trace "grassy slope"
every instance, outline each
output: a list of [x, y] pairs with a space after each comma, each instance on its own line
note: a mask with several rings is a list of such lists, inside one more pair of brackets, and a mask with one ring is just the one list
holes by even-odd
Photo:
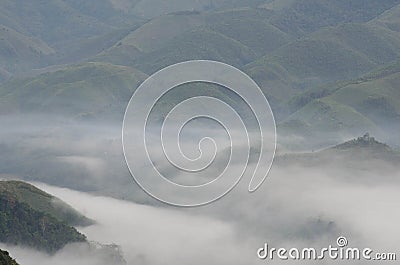
[[77, 10], [73, 8], [62, 0], [46, 1], [34, 0], [25, 2], [21, 4], [15, 1], [10, 0], [6, 0], [0, 2], [0, 23], [13, 28], [21, 33], [36, 36], [48, 43], [52, 43], [57, 41], [81, 37], [86, 37], [98, 34], [110, 29], [111, 27], [94, 18], [81, 13]]
[[53, 72], [43, 74], [32, 78], [15, 80], [0, 87], [0, 91], [1, 113], [20, 111], [36, 112], [45, 113], [62, 114], [75, 117], [103, 117], [103, 115], [120, 118], [122, 111], [130, 97], [134, 89], [146, 76], [142, 73], [132, 68], [103, 63], [87, 63], [79, 65], [71, 66], [64, 69]]
[[45, 43], [39, 39], [24, 35], [10, 28], [0, 24], [0, 66], [7, 71], [11, 73], [29, 70], [29, 69], [40, 66], [42, 61], [47, 57], [55, 53], [55, 51]]
[[134, 31], [121, 40], [121, 44], [124, 45], [134, 46], [141, 51], [146, 52], [153, 51], [163, 47], [169, 41], [184, 32], [205, 24], [204, 18], [196, 13], [189, 14], [173, 14], [164, 16], [151, 20]]
[[[225, 49], [229, 50], [234, 46], [240, 46], [259, 56], [271, 51], [290, 40], [289, 36], [267, 23], [272, 14], [271, 11], [251, 9], [204, 13], [192, 12], [175, 13], [159, 17], [151, 20], [129, 34], [111, 48], [99, 54], [94, 60], [99, 61], [105, 61], [123, 65], [134, 66], [140, 69], [147, 69], [141, 65], [158, 63], [154, 62], [158, 56], [165, 64], [190, 58], [189, 53], [193, 53], [192, 58], [203, 57], [203, 59], [212, 58], [229, 62], [233, 62], [236, 57], [244, 57], [234, 51], [227, 51], [228, 55], [223, 55]], [[169, 61], [164, 58], [171, 58], [176, 58]], [[200, 36], [193, 36], [196, 32]], [[179, 50], [183, 50], [180, 56]], [[155, 68], [161, 68], [162, 64]]]
[[372, 70], [378, 66], [393, 60], [399, 55], [400, 45], [400, 35], [384, 28], [373, 25], [355, 24], [351, 23], [335, 27], [323, 29], [286, 45], [273, 53], [248, 65], [247, 70], [256, 81], [269, 91], [272, 96], [284, 101], [290, 100], [287, 95], [295, 96], [308, 88], [340, 80], [353, 79]]
[[[307, 167], [320, 169], [326, 167], [326, 169], [330, 171], [335, 170], [341, 170], [344, 168], [349, 168], [352, 170], [360, 170], [360, 174], [354, 174], [357, 178], [363, 176], [363, 172], [367, 171], [372, 172], [376, 171], [379, 176], [383, 166], [386, 172], [392, 171], [397, 172], [398, 163], [400, 162], [400, 153], [396, 151], [386, 144], [376, 140], [374, 137], [366, 138], [361, 136], [346, 141], [328, 148], [313, 152], [290, 153], [279, 155], [277, 156], [275, 161], [278, 166], [307, 166]], [[346, 177], [347, 181], [351, 179]]]
[[[283, 31], [299, 36], [315, 31], [323, 27], [334, 26], [346, 22], [366, 22], [374, 18], [378, 15], [400, 3], [398, 0], [337, 0], [333, 1], [329, 0], [306, 0], [288, 1], [276, 0], [273, 2], [282, 2], [275, 5], [278, 6], [280, 12], [272, 19], [272, 23]], [[273, 8], [275, 3], [268, 5]]]
[[[394, 138], [400, 126], [400, 93], [398, 90], [400, 83], [400, 63], [395, 63], [385, 67], [381, 68], [357, 80], [328, 87], [325, 87], [319, 96], [316, 89], [314, 94], [306, 94], [317, 97], [313, 100], [309, 98], [310, 102], [290, 116], [281, 126], [282, 131], [292, 134], [307, 135], [309, 131], [319, 132], [323, 131], [335, 134], [350, 135], [367, 131], [371, 131], [377, 133], [384, 139], [394, 144], [398, 144]], [[305, 94], [303, 99], [307, 99]]]
[[[110, 0], [87, 1], [65, 0], [57, 0], [48, 2], [39, 0], [28, 1], [22, 4], [18, 2], [8, 0], [0, 1], [0, 24], [12, 29], [26, 38], [30, 43], [35, 42], [37, 47], [39, 43], [41, 46], [50, 45], [53, 49], [52, 56], [48, 56], [40, 59], [43, 64], [39, 65], [36, 58], [32, 56], [27, 56], [24, 47], [14, 47], [14, 53], [21, 53], [25, 52], [24, 56], [12, 56], [13, 61], [18, 61], [18, 64], [26, 66], [23, 70], [29, 70], [42, 65], [45, 66], [57, 64], [73, 63], [91, 57], [114, 44], [130, 31], [136, 28], [143, 23], [143, 20], [138, 18], [119, 9], [112, 4]], [[7, 36], [6, 40], [12, 40], [16, 38], [15, 33], [14, 36]], [[32, 49], [31, 53], [37, 50], [33, 45], [29, 45]], [[0, 50], [2, 45], [11, 46], [7, 43], [0, 43]], [[47, 53], [41, 52], [41, 57]], [[10, 62], [6, 61], [4, 62], [10, 64]]]
[[266, 20], [253, 18], [251, 15], [251, 17], [243, 18], [239, 17], [208, 25], [213, 30], [238, 41], [250, 48], [259, 55], [264, 55], [273, 51], [291, 40], [290, 36], [267, 22]]
[[137, 4], [133, 6], [132, 10], [133, 14], [143, 17], [150, 18], [159, 16], [164, 14], [176, 12], [189, 11], [205, 11], [227, 9], [232, 9], [248, 7], [256, 7], [263, 3], [268, 2], [268, 0], [249, 0], [245, 1], [239, 0], [205, 0], [201, 1], [195, 0], [170, 0], [167, 2], [163, 0], [139, 0]]
[[135, 66], [136, 67], [147, 73], [152, 73], [166, 66], [183, 61], [198, 59], [207, 59], [225, 62], [232, 65], [239, 66], [246, 64], [256, 57], [255, 53], [249, 48], [237, 41], [208, 29], [196, 29], [198, 30], [189, 31], [172, 40], [161, 49], [145, 55], [137, 60]]
[[49, 194], [44, 192], [37, 188], [32, 185], [19, 181], [0, 181], [0, 194], [7, 194], [15, 199], [21, 203], [25, 203], [34, 210], [45, 213], [52, 216], [56, 218], [60, 221], [75, 226], [83, 226], [92, 224], [93, 222], [75, 210], [73, 208], [57, 198]]
[[370, 23], [368, 24], [378, 25], [382, 26], [394, 31], [400, 32], [400, 5], [397, 5], [392, 8], [386, 11], [374, 19], [367, 23]]
[[8, 193], [0, 193], [0, 241], [9, 244], [20, 245], [45, 251], [49, 253], [53, 253], [59, 250], [69, 243], [86, 241], [86, 237], [78, 232], [75, 228], [69, 226], [65, 223], [58, 220], [52, 216], [42, 212], [35, 210], [28, 205], [17, 200]]

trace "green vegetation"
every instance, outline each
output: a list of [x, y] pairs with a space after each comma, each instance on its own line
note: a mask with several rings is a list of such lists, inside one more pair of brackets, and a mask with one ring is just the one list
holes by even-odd
[[135, 66], [141, 70], [148, 73], [152, 73], [169, 65], [184, 61], [198, 59], [206, 59], [220, 61], [237, 66], [243, 65], [255, 59], [256, 57], [255, 53], [249, 48], [237, 41], [213, 31], [205, 29], [199, 29], [197, 30], [189, 31], [172, 40], [161, 49], [138, 58]]
[[[400, 83], [400, 70], [399, 63], [397, 62], [386, 67], [380, 68], [370, 73], [359, 79], [348, 82], [342, 82], [335, 85], [316, 88], [308, 91], [292, 100], [290, 104], [300, 107], [299, 110], [292, 114], [282, 125], [283, 128], [287, 127], [286, 123], [296, 120], [300, 122], [308, 124], [310, 130], [315, 131], [342, 132], [342, 135], [346, 135], [368, 131], [378, 134], [385, 139], [389, 139], [391, 134], [395, 134], [398, 130], [400, 126], [400, 93], [397, 88]], [[299, 135], [305, 135], [299, 130]]]
[[[2, 183], [2, 187], [0, 193], [0, 241], [9, 244], [22, 245], [52, 253], [60, 249], [70, 242], [84, 242], [86, 239], [84, 235], [80, 234], [77, 230], [47, 213], [52, 211], [47, 209], [46, 205], [38, 206], [38, 201], [33, 200], [28, 203], [25, 201], [28, 197], [35, 198], [32, 194], [32, 191], [41, 193], [42, 196], [46, 195], [45, 193], [35, 190], [32, 186], [18, 182], [6, 183]], [[14, 195], [15, 188], [20, 189], [28, 189], [24, 197], [20, 194]], [[36, 209], [29, 205], [36, 205]], [[41, 211], [37, 209], [45, 209], [45, 211]]]
[[11, 76], [11, 73], [25, 71], [32, 69], [32, 68], [41, 66], [45, 57], [52, 55], [56, 52], [40, 39], [26, 36], [10, 28], [0, 24], [0, 66], [3, 70], [3, 73], [0, 72], [0, 81], [5, 80]]
[[18, 263], [13, 259], [12, 259], [7, 251], [4, 251], [0, 249], [0, 265], [18, 265]]
[[388, 146], [388, 145], [377, 140], [366, 132], [364, 135], [341, 143], [328, 148], [323, 148], [317, 151], [309, 152], [287, 153], [282, 155], [278, 155], [275, 160], [278, 165], [292, 165], [301, 164], [302, 166], [319, 167], [326, 167], [331, 170], [335, 168], [340, 170], [345, 167], [356, 169], [365, 170], [365, 168], [369, 168], [369, 170], [376, 170], [379, 175], [381, 168], [371, 168], [375, 161], [377, 164], [386, 166], [384, 170], [398, 172], [398, 164], [400, 161], [400, 153]]
[[20, 111], [46, 113], [51, 109], [53, 114], [61, 114], [77, 118], [93, 118], [110, 117], [122, 119], [122, 112], [134, 89], [147, 76], [140, 72], [129, 67], [117, 66], [105, 63], [87, 63], [69, 67], [53, 72], [46, 73], [32, 78], [21, 79], [10, 82], [0, 88], [0, 113], [5, 113], [15, 111]]
[[64, 222], [72, 226], [84, 226], [93, 224], [93, 221], [87, 218], [59, 199], [27, 183], [19, 181], [0, 181], [0, 193], [4, 195], [5, 194], [12, 197], [19, 202], [27, 205], [34, 210], [53, 216], [61, 222]]
[[249, 1], [227, 0], [199, 1], [173, 0], [167, 4], [160, 0], [144, 1], [101, 0], [97, 1], [57, 0], [47, 5], [38, 0], [34, 0], [22, 6], [8, 0], [0, 4], [0, 53], [0, 81], [10, 80], [0, 85], [0, 114], [21, 113], [50, 113], [77, 119], [101, 120], [108, 119], [121, 120], [124, 109], [135, 87], [149, 75], [167, 65], [191, 59], [208, 59], [221, 61], [241, 68], [257, 81], [270, 102], [282, 134], [310, 138], [313, 132], [328, 132], [335, 136], [329, 142], [367, 130], [381, 135], [384, 139], [397, 130], [399, 122], [399, 97], [396, 91], [398, 66], [395, 62], [400, 55], [400, 25], [398, 17], [400, 6], [398, 0], [253, 0]]
[[295, 96], [306, 90], [342, 80], [355, 79], [384, 64], [390, 63], [400, 55], [400, 35], [387, 29], [373, 25], [356, 24], [350, 23], [334, 27], [325, 28], [288, 44], [268, 55], [246, 66], [247, 71], [263, 87], [268, 88], [270, 95], [282, 101], [287, 101], [287, 94]]
[[383, 0], [379, 1], [375, 0], [337, 0], [333, 1], [329, 0], [295, 0], [297, 1], [288, 0], [284, 1], [280, 0], [274, 0], [266, 6], [272, 8], [277, 7], [278, 13], [272, 20], [273, 24], [282, 30], [297, 35], [303, 35], [317, 30], [324, 27], [337, 25], [341, 23], [354, 22], [366, 22], [374, 18], [389, 9], [397, 5], [399, 1], [393, 0]]

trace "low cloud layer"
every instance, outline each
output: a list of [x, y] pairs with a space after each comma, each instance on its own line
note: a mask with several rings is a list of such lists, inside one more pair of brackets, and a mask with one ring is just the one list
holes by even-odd
[[[15, 177], [40, 182], [34, 184], [65, 201], [90, 218], [96, 221], [96, 225], [79, 229], [91, 240], [106, 244], [119, 244], [127, 264], [236, 264], [263, 264], [256, 256], [256, 250], [266, 242], [275, 247], [324, 247], [335, 243], [337, 236], [347, 236], [351, 246], [368, 247], [381, 251], [399, 252], [400, 241], [398, 237], [400, 216], [398, 212], [400, 174], [395, 165], [383, 162], [379, 158], [341, 162], [340, 157], [330, 156], [324, 162], [306, 166], [297, 161], [275, 163], [266, 181], [256, 193], [247, 193], [249, 179], [245, 177], [233, 191], [221, 199], [205, 207], [185, 209], [167, 206], [154, 200], [142, 191], [130, 176], [123, 159], [119, 127], [82, 123], [61, 124], [57, 121], [47, 122], [41, 117], [32, 118], [30, 123], [23, 123], [9, 118], [7, 129], [0, 132], [3, 141], [0, 145], [3, 173], [13, 173]], [[88, 250], [84, 245], [69, 245], [52, 257], [26, 249], [10, 246], [4, 246], [22, 265], [107, 264], [104, 254]], [[177, 174], [175, 178], [183, 182], [188, 181]], [[338, 264], [338, 262], [327, 260], [325, 264]], [[167, 171], [169, 165], [161, 164], [163, 168]], [[189, 142], [189, 147], [194, 147], [193, 142]]]
[[[395, 209], [400, 198], [398, 191], [400, 175], [394, 175], [396, 181], [389, 183], [379, 183], [373, 184], [348, 182], [334, 173], [293, 168], [273, 171], [266, 184], [259, 192], [252, 194], [247, 193], [239, 187], [226, 197], [215, 203], [201, 208], [185, 209], [169, 207], [155, 207], [103, 197], [95, 196], [84, 193], [42, 184], [36, 184], [41, 188], [61, 198], [89, 217], [97, 221], [96, 225], [80, 229], [89, 239], [108, 244], [114, 243], [120, 245], [128, 264], [227, 264], [261, 264], [256, 255], [256, 250], [266, 242], [275, 247], [325, 247], [330, 244], [334, 245], [338, 236], [346, 236], [353, 247], [369, 247], [379, 251], [398, 252], [400, 243], [398, 238], [400, 215]], [[379, 179], [375, 172], [361, 177]], [[339, 264], [341, 262], [326, 260], [326, 264]], [[358, 261], [351, 264], [364, 264]], [[293, 264], [303, 264], [301, 261]]]

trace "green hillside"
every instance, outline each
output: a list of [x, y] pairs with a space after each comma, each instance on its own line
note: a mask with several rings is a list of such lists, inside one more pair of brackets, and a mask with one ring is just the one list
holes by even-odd
[[70, 66], [58, 71], [46, 73], [35, 77], [24, 79], [18, 79], [8, 83], [0, 87], [0, 113], [10, 113], [18, 111], [34, 113], [47, 113], [50, 111], [54, 114], [62, 114], [78, 118], [100, 118], [111, 117], [121, 119], [123, 111], [135, 87], [147, 77], [144, 74], [132, 68], [103, 63], [85, 63], [78, 65]]
[[64, 222], [72, 226], [84, 226], [88, 225], [93, 224], [93, 221], [87, 218], [62, 201], [55, 197], [49, 194], [44, 192], [37, 188], [32, 185], [19, 181], [0, 181], [0, 194], [7, 195], [12, 197], [19, 202], [27, 205], [36, 211], [42, 212], [46, 214], [50, 215], [58, 219], [59, 221]]
[[193, 59], [208, 59], [222, 61], [241, 68], [257, 81], [270, 102], [282, 134], [289, 135], [299, 134], [311, 140], [318, 130], [333, 135], [330, 143], [367, 129], [384, 137], [395, 132], [399, 120], [398, 115], [397, 74], [393, 69], [390, 76], [377, 71], [368, 80], [361, 78], [370, 72], [393, 63], [400, 56], [400, 36], [398, 23], [400, 0], [261, 0], [241, 1], [235, 0], [191, 1], [175, 0], [168, 2], [157, 0], [103, 0], [95, 1], [57, 0], [47, 4], [39, 0], [34, 0], [24, 5], [18, 5], [13, 1], [8, 0], [0, 3], [0, 24], [4, 26], [0, 33], [0, 81], [11, 80], [0, 85], [0, 114], [21, 113], [49, 113], [81, 119], [98, 120], [110, 119], [121, 120], [123, 111], [135, 87], [149, 74], [170, 64]]
[[289, 35], [283, 32], [266, 21], [260, 18], [256, 19], [252, 16], [245, 18], [231, 18], [208, 26], [213, 30], [238, 41], [251, 49], [259, 55], [264, 55], [275, 50], [284, 44], [288, 43], [292, 39]]
[[236, 66], [241, 66], [255, 59], [256, 57], [255, 53], [249, 48], [237, 41], [223, 35], [207, 29], [199, 29], [197, 30], [189, 31], [183, 34], [166, 44], [163, 48], [139, 58], [136, 62], [135, 67], [147, 73], [152, 73], [169, 65], [180, 62], [189, 60], [202, 59], [214, 60], [224, 62]]
[[392, 8], [386, 11], [379, 16], [370, 21], [369, 24], [377, 25], [381, 26], [386, 27], [391, 30], [398, 32], [400, 32], [400, 5], [397, 5]]
[[246, 66], [247, 71], [261, 86], [267, 95], [282, 102], [297, 101], [291, 103], [291, 109], [300, 103], [295, 97], [304, 92], [314, 91], [318, 94], [322, 88], [330, 85], [326, 85], [341, 80], [355, 79], [382, 65], [392, 62], [399, 56], [400, 46], [400, 35], [382, 27], [371, 25], [349, 23], [334, 27], [328, 27], [285, 45], [272, 53]]
[[280, 0], [275, 0], [265, 6], [272, 9], [277, 8], [279, 12], [272, 20], [273, 24], [285, 32], [289, 32], [298, 36], [304, 35], [324, 27], [337, 25], [341, 23], [352, 22], [366, 22], [374, 18], [382, 13], [398, 4], [399, 0], [337, 0], [333, 1], [329, 0], [298, 0], [294, 1], [288, 0], [284, 1]]
[[[380, 68], [355, 81], [343, 82], [330, 86], [316, 88], [306, 92], [297, 98], [292, 104], [298, 104], [300, 109], [294, 113], [281, 124], [282, 132], [286, 133], [302, 135], [307, 135], [307, 131], [322, 132], [329, 132], [337, 137], [342, 136], [359, 134], [363, 131], [370, 131], [378, 135], [386, 141], [396, 145], [399, 145], [397, 133], [400, 128], [400, 93], [398, 89], [400, 82], [400, 63], [394, 63], [386, 67]], [[303, 130], [301, 125], [296, 131], [296, 124], [307, 124], [307, 130]], [[302, 102], [305, 103], [305, 107], [300, 107]]]
[[311, 126], [315, 132], [349, 132], [360, 133], [366, 130], [377, 130], [375, 124], [358, 112], [349, 106], [326, 98], [316, 100], [307, 105], [299, 111], [290, 116], [287, 120], [300, 120]]
[[[95, 2], [91, 1], [61, 0], [49, 1], [33, 0], [22, 4], [10, 0], [0, 1], [0, 28], [5, 27], [13, 30], [8, 33], [5, 41], [0, 42], [0, 59], [2, 55], [2, 49], [8, 49], [8, 54], [12, 57], [12, 61], [3, 61], [11, 66], [17, 61], [19, 66], [25, 66], [22, 70], [28, 70], [42, 66], [75, 62], [81, 61], [86, 58], [91, 57], [114, 44], [127, 33], [125, 29], [134, 29], [143, 23], [143, 20], [124, 12], [112, 3], [119, 1], [100, 0]], [[46, 56], [51, 50], [52, 57]], [[4, 36], [4, 32], [0, 32], [0, 37]], [[27, 49], [23, 46], [31, 47], [33, 49]], [[36, 57], [40, 57], [40, 65]], [[18, 46], [19, 41], [23, 43]], [[123, 29], [124, 34], [120, 35]]]
[[[182, 12], [170, 14], [155, 18], [144, 24], [137, 29], [132, 31], [126, 36], [119, 41], [112, 47], [98, 54], [94, 59], [96, 61], [105, 61], [120, 65], [135, 66], [141, 69], [141, 64], [146, 64], [148, 60], [152, 60], [156, 53], [160, 57], [168, 57], [168, 55], [164, 55], [172, 45], [182, 48], [188, 52], [199, 53], [202, 56], [220, 58], [213, 53], [207, 54], [204, 51], [198, 52], [199, 46], [190, 39], [196, 31], [201, 35], [206, 31], [217, 33], [216, 35], [200, 36], [196, 40], [197, 42], [201, 36], [202, 46], [214, 46], [219, 42], [221, 37], [225, 38], [226, 43], [219, 43], [221, 49], [231, 43], [233, 39], [236, 43], [247, 47], [251, 52], [261, 56], [276, 49], [283, 44], [291, 40], [290, 36], [268, 23], [271, 16], [271, 12], [263, 9], [243, 9], [217, 12], [210, 12], [202, 13], [195, 11]], [[225, 58], [225, 60], [233, 61], [235, 58]], [[188, 56], [183, 55], [182, 60]]]
[[7, 251], [4, 251], [0, 249], [0, 265], [18, 265], [18, 263], [13, 259], [12, 259]]
[[18, 32], [11, 28], [1, 25], [0, 26], [0, 67], [11, 73], [30, 70], [31, 68], [38, 67], [44, 62], [47, 57], [55, 53], [55, 51], [45, 43], [39, 39], [33, 37], [29, 37]]
[[[394, 150], [389, 146], [366, 133], [366, 134], [346, 141], [328, 148], [324, 148], [318, 151], [308, 152], [282, 154], [277, 156], [275, 160], [277, 166], [298, 166], [298, 165], [321, 169], [325, 167], [330, 170], [338, 169], [339, 170], [346, 168], [353, 170], [359, 169], [361, 173], [367, 171], [372, 172], [376, 172], [378, 176], [383, 177], [380, 173], [383, 166], [386, 171], [397, 171], [398, 164], [400, 161], [400, 153]], [[350, 178], [357, 178], [364, 175], [353, 174]]]
[[51, 62], [50, 64], [54, 63], [61, 64], [72, 63], [77, 62], [91, 58], [111, 48], [119, 41], [133, 30], [137, 28], [140, 25], [135, 25], [124, 28], [114, 29], [103, 34], [93, 36], [84, 38], [67, 40], [53, 44], [53, 48], [58, 52], [50, 58]]
[[334, 41], [338, 42], [356, 52], [360, 53], [370, 60], [378, 64], [381, 64], [393, 61], [395, 59], [399, 56], [400, 42], [400, 35], [386, 28], [370, 24], [362, 24], [348, 23], [332, 28], [328, 28], [317, 32], [311, 36], [316, 39]]
[[61, 40], [88, 36], [101, 33], [111, 28], [111, 27], [92, 17], [83, 14], [69, 5], [65, 2], [61, 0], [48, 1], [34, 0], [26, 2], [23, 4], [10, 0], [5, 0], [0, 2], [0, 23], [16, 30], [23, 34], [32, 35], [37, 37], [49, 43], [52, 43]]
[[186, 11], [207, 11], [229, 9], [233, 9], [247, 7], [256, 7], [270, 0], [249, 0], [245, 1], [237, 0], [205, 0], [201, 1], [195, 0], [171, 0], [167, 2], [162, 0], [135, 0], [136, 3], [132, 6], [132, 13], [138, 16], [147, 18], [151, 18], [170, 13]]
[[[49, 203], [47, 199], [42, 206], [40, 196], [44, 197], [46, 194], [29, 185], [18, 182], [1, 182], [0, 199], [0, 241], [9, 244], [25, 246], [52, 253], [60, 249], [70, 242], [83, 242], [87, 239], [75, 229], [64, 222], [49, 214], [50, 212], [58, 214], [65, 218], [69, 218], [68, 213], [63, 214], [61, 210], [57, 210], [58, 205], [52, 209], [48, 207]], [[16, 195], [14, 191], [18, 191]], [[66, 210], [71, 211], [67, 208]]]
[[149, 21], [128, 35], [120, 41], [121, 45], [133, 46], [143, 52], [150, 52], [161, 48], [172, 39], [181, 34], [196, 27], [204, 25], [206, 22], [203, 17], [196, 12], [190, 13], [166, 15]]

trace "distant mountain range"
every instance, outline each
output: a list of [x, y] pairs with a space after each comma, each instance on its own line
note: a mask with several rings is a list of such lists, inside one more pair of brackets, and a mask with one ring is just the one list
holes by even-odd
[[[240, 1], [232, 0], [188, 1], [174, 0], [164, 4], [160, 1], [118, 0], [85, 1], [57, 0], [45, 5], [41, 1], [35, 0], [22, 7], [9, 0], [0, 4], [0, 81], [0, 114], [43, 112], [65, 115], [73, 118], [120, 119], [129, 97], [140, 82], [155, 71], [171, 64], [192, 59], [208, 59], [226, 62], [242, 69], [255, 79], [269, 99], [278, 123], [280, 133], [285, 136], [294, 135], [303, 139], [297, 146], [285, 142], [287, 148], [312, 148], [325, 145], [369, 131], [391, 144], [400, 145], [393, 133], [399, 129], [400, 99], [397, 87], [400, 49], [400, 0], [338, 0], [332, 1], [298, 0], [281, 1], [265, 0]], [[318, 139], [326, 131], [330, 134], [322, 139]], [[308, 145], [311, 139], [319, 140]]]
[[[103, 189], [104, 193], [120, 196], [117, 190], [109, 191], [110, 185], [103, 185], [106, 178], [112, 178], [121, 186], [131, 180], [123, 162], [119, 140], [120, 128], [127, 103], [138, 85], [156, 71], [170, 64], [193, 59], [210, 59], [232, 64], [245, 72], [258, 83], [271, 104], [278, 127], [278, 149], [282, 152], [310, 152], [339, 144], [368, 132], [395, 149], [399, 147], [400, 113], [400, 0], [209, 0], [205, 1], [171, 0], [167, 5], [162, 0], [109, 0], [89, 1], [67, 0], [45, 1], [33, 0], [23, 6], [14, 1], [8, 0], [0, 2], [0, 119], [4, 120], [7, 135], [0, 143], [0, 173], [20, 176], [21, 178], [88, 191]], [[159, 104], [157, 119], [164, 117], [164, 112], [181, 100], [205, 92], [237, 108], [238, 100], [226, 91], [215, 90], [199, 84], [178, 89]], [[21, 125], [41, 127], [36, 131], [27, 130], [16, 134], [12, 129]], [[70, 142], [77, 140], [97, 140], [88, 146], [78, 148]], [[96, 138], [91, 130], [102, 130], [102, 135]]]

